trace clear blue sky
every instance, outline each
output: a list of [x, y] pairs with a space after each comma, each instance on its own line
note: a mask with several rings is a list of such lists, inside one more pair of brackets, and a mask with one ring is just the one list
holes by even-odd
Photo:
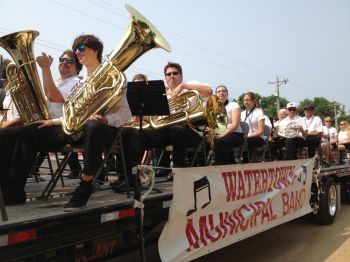
[[[185, 81], [196, 80], [207, 83], [214, 88], [221, 83], [228, 85], [230, 98], [236, 98], [245, 91], [257, 92], [264, 96], [274, 95], [276, 86], [267, 83], [275, 80], [277, 75], [280, 79], [289, 78], [288, 84], [280, 87], [280, 95], [290, 101], [299, 102], [304, 99], [322, 96], [329, 100], [345, 104], [347, 113], [350, 108], [350, 0], [227, 0], [215, 1], [203, 0], [199, 1], [133, 0], [129, 1], [105, 0], [0, 0], [0, 36], [20, 30], [34, 29], [40, 32], [34, 47], [35, 55], [39, 55], [43, 51], [57, 58], [63, 50], [70, 47], [74, 38], [81, 33], [92, 33], [101, 38], [105, 45], [104, 55], [112, 51], [120, 41], [126, 30], [130, 20], [124, 5], [129, 4], [138, 10], [153, 23], [166, 38], [174, 50], [169, 53], [161, 49], [151, 50], [133, 63], [126, 73], [128, 78], [137, 73], [145, 73], [152, 79], [163, 79], [163, 68], [167, 61], [179, 62], [183, 67]], [[54, 65], [54, 77], [58, 76], [56, 61]], [[8, 57], [5, 51], [0, 48], [0, 52]]]

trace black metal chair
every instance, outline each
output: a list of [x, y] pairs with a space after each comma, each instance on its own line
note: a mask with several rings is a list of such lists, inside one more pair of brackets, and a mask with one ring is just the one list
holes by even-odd
[[[123, 172], [125, 177], [127, 196], [130, 197], [130, 193], [129, 182], [127, 174], [126, 162], [123, 149], [123, 145], [121, 137], [121, 129], [119, 129], [116, 134], [114, 141], [111, 143], [110, 147], [106, 149], [103, 160], [98, 170], [93, 179], [93, 184], [96, 184], [97, 181], [104, 168], [104, 167], [108, 160], [111, 154], [116, 154], [120, 156], [123, 169]], [[59, 151], [66, 153], [64, 157], [60, 162], [58, 167], [53, 176], [42, 193], [41, 198], [48, 199], [50, 195], [55, 187], [59, 179], [62, 178], [62, 174], [65, 169], [69, 159], [70, 155], [74, 152], [79, 152], [84, 153], [84, 149], [82, 145], [67, 145]]]
[[[264, 130], [264, 134], [265, 144], [261, 146], [253, 148], [252, 151], [252, 159], [255, 159], [255, 162], [263, 162], [267, 160], [271, 160], [271, 154], [269, 145], [270, 141], [269, 142], [269, 137], [271, 133], [271, 130], [269, 126], [265, 125]], [[268, 154], [267, 158], [266, 159], [266, 154]]]
[[246, 153], [247, 161], [250, 162], [250, 155], [248, 147], [248, 139], [247, 141], [249, 130], [249, 125], [245, 122], [241, 121], [240, 124], [244, 138], [242, 146], [234, 147], [230, 150], [233, 154], [234, 162], [242, 164], [243, 163], [244, 155]]

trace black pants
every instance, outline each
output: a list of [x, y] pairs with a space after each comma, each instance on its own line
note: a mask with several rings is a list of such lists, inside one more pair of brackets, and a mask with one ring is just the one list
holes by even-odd
[[127, 156], [127, 166], [134, 166], [139, 163], [143, 153], [146, 149], [164, 147], [168, 145], [173, 145], [173, 161], [175, 167], [182, 167], [186, 166], [185, 155], [186, 147], [193, 146], [197, 146], [201, 141], [201, 137], [195, 132], [187, 126], [172, 126], [158, 129], [143, 129], [141, 134], [138, 129], [130, 130], [132, 128], [127, 128], [123, 129], [122, 134], [123, 144], [127, 144], [128, 149], [124, 150]]
[[311, 136], [307, 136], [305, 139], [305, 143], [308, 149], [308, 157], [310, 158], [315, 156], [316, 147], [317, 149], [320, 145], [320, 141], [321, 141], [319, 137]]
[[232, 133], [215, 141], [214, 152], [215, 150], [215, 165], [222, 165], [229, 164], [233, 161], [231, 161], [232, 157], [230, 156], [230, 152], [229, 150], [234, 147], [238, 147], [242, 145], [243, 145], [244, 138], [242, 133]]
[[[11, 162], [7, 163], [3, 168], [6, 173], [13, 165], [13, 176], [10, 184], [5, 190], [15, 192], [19, 192], [23, 191], [26, 183], [26, 176], [35, 162], [38, 152], [42, 152], [59, 151], [63, 145], [73, 142], [71, 137], [65, 134], [61, 126], [55, 126], [39, 129], [37, 125], [29, 125], [19, 129], [16, 133], [17, 142], [15, 142], [14, 157]], [[111, 144], [115, 136], [117, 129], [113, 127], [110, 127], [98, 121], [88, 121], [83, 128], [83, 135], [81, 139], [75, 142], [82, 143], [85, 151], [84, 158], [84, 174], [91, 175], [95, 175], [102, 161], [102, 154], [105, 147]]]
[[[15, 151], [16, 145], [20, 131], [24, 127], [20, 126], [11, 127], [0, 129], [0, 184], [3, 191], [9, 186], [11, 179], [12, 175], [12, 171], [10, 163], [12, 163], [13, 159], [15, 155]], [[20, 161], [16, 164], [19, 165]]]

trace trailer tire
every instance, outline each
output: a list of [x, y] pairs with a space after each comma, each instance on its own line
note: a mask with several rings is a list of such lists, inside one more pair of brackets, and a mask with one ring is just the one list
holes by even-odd
[[350, 204], [350, 177], [342, 177], [341, 180], [341, 199], [342, 203]]
[[316, 215], [316, 220], [320, 223], [326, 225], [332, 224], [335, 218], [337, 210], [337, 194], [336, 185], [334, 180], [331, 176], [325, 181], [322, 192], [320, 193], [319, 200], [319, 209]]

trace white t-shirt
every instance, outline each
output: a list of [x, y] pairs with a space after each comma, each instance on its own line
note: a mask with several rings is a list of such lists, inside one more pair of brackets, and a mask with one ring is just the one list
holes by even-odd
[[338, 135], [337, 129], [333, 127], [328, 128], [327, 126], [323, 126], [323, 135], [328, 135], [329, 139], [329, 140], [322, 137], [322, 142], [325, 143], [331, 142], [329, 143], [333, 144], [336, 143], [335, 138], [336, 135]]
[[[232, 115], [233, 111], [239, 109], [240, 111], [240, 107], [238, 103], [234, 102], [230, 102], [225, 106], [226, 110], [228, 119], [228, 128], [232, 123]], [[238, 127], [233, 131], [237, 133], [242, 133], [242, 130], [240, 125], [238, 125]]]
[[308, 131], [309, 132], [313, 131], [320, 132], [320, 133], [323, 132], [323, 127], [322, 120], [319, 118], [321, 117], [315, 116], [314, 115], [308, 119], [305, 117], [303, 117], [303, 129]]
[[[249, 111], [245, 110], [241, 112], [241, 120], [242, 122], [246, 122], [249, 126], [249, 130], [248, 137], [254, 135], [258, 130], [258, 123], [260, 120], [264, 120], [265, 118], [263, 113], [262, 110], [258, 109], [259, 108], [254, 108], [253, 111], [252, 110], [250, 114]], [[260, 136], [263, 137], [263, 136], [264, 135]]]
[[10, 120], [19, 119], [20, 117], [19, 113], [18, 112], [14, 102], [12, 99], [11, 94], [10, 96], [10, 91], [6, 91], [6, 95], [3, 102], [3, 107], [4, 109], [8, 109], [6, 112], [6, 120]]
[[[74, 86], [79, 82], [80, 78], [76, 75], [77, 76], [72, 76], [63, 80], [62, 79], [58, 79], [55, 83], [55, 84], [58, 88], [64, 100], [66, 100], [70, 94]], [[49, 109], [51, 116], [51, 118], [58, 118], [63, 116], [63, 111], [62, 109], [63, 103], [60, 103], [47, 101]]]

